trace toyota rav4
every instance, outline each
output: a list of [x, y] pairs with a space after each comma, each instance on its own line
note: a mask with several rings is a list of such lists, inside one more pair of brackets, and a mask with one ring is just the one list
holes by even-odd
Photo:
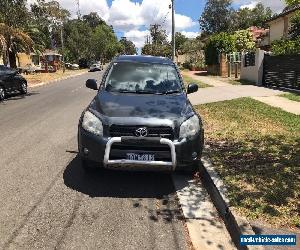
[[160, 57], [142, 56], [118, 56], [106, 70], [98, 87], [97, 80], [91, 79], [87, 80], [86, 85], [89, 89], [98, 90], [97, 94], [80, 118], [78, 132], [78, 146], [83, 168], [88, 171], [93, 168], [102, 167], [112, 169], [130, 170], [171, 171], [179, 170], [193, 172], [197, 169], [202, 152], [204, 140], [204, 135], [201, 119], [194, 110], [186, 95], [198, 91], [198, 86], [192, 83], [185, 88], [177, 66], [169, 59]]

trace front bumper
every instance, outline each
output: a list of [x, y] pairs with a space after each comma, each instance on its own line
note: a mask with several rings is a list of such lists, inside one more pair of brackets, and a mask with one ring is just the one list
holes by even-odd
[[[79, 153], [81, 157], [97, 163], [98, 166], [113, 169], [135, 170], [168, 171], [183, 170], [189, 168], [195, 164], [198, 164], [203, 150], [203, 130], [192, 138], [172, 141], [167, 139], [159, 138], [144, 138], [140, 139], [135, 137], [102, 137], [96, 136], [86, 131], [81, 127], [79, 125], [78, 138], [78, 143]], [[118, 155], [122, 156], [127, 151], [128, 153], [137, 151], [140, 147], [143, 152], [158, 154], [157, 155], [161, 158], [154, 161], [140, 161], [130, 160], [120, 157], [112, 157]]]

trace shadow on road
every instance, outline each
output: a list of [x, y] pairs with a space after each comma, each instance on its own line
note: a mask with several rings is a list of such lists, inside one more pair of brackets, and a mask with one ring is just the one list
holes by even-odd
[[4, 102], [1, 102], [4, 104], [10, 101], [24, 99], [27, 97], [28, 97], [40, 94], [39, 92], [33, 91], [31, 92], [30, 92], [26, 94], [21, 94], [17, 93], [7, 94], [6, 99], [5, 98]]
[[68, 165], [65, 170], [63, 176], [65, 185], [72, 189], [90, 196], [91, 197], [104, 197], [127, 198], [153, 198], [162, 199], [168, 195], [174, 193], [175, 191], [173, 184], [171, 175], [166, 173], [155, 173], [145, 172], [141, 173], [135, 172], [127, 172], [108, 170], [102, 169], [91, 174], [86, 174], [82, 168], [79, 156], [76, 156]]

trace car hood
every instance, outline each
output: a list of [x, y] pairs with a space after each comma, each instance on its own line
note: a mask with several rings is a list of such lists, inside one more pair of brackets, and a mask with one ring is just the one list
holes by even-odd
[[181, 122], [194, 113], [191, 105], [184, 93], [173, 95], [157, 95], [137, 94], [119, 93], [115, 93], [104, 91], [99, 91], [97, 95], [91, 103], [90, 108], [100, 115], [108, 118], [115, 119], [124, 120], [125, 117], [129, 118], [133, 118], [133, 120], [138, 120], [135, 118], [144, 119], [164, 119]]

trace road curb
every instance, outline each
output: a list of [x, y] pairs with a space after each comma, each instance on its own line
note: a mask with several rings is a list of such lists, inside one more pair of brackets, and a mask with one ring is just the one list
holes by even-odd
[[80, 76], [89, 72], [83, 72], [73, 75], [71, 75], [64, 77], [49, 81], [45, 82], [41, 82], [32, 86], [28, 86], [28, 88], [34, 88], [46, 85], [60, 81], [65, 80], [76, 77]]
[[208, 157], [204, 156], [202, 159], [202, 164], [200, 164], [200, 175], [204, 186], [209, 194], [212, 201], [224, 222], [229, 233], [234, 243], [238, 249], [245, 250], [261, 250], [263, 247], [249, 246], [240, 246], [240, 235], [255, 235], [255, 234], [249, 222], [244, 218], [238, 216], [234, 210], [230, 205], [229, 200], [226, 195], [227, 190], [223, 182], [218, 175], [214, 169], [213, 165]]

